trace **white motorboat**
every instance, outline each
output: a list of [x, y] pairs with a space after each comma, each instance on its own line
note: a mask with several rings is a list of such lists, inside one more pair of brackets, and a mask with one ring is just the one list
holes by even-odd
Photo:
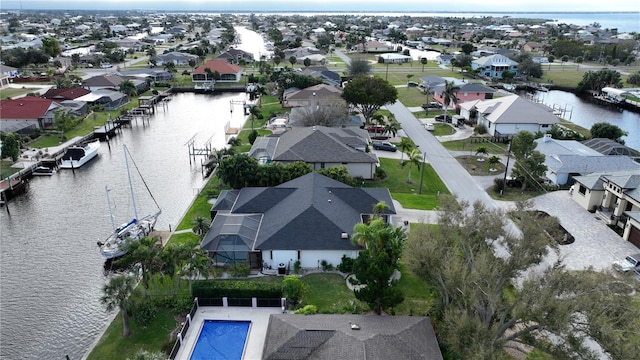
[[135, 198], [128, 158], [130, 155], [126, 146], [127, 145], [123, 145], [126, 166], [130, 190], [130, 195], [133, 207], [134, 217], [128, 222], [116, 228], [114, 222], [114, 216], [112, 210], [109, 194], [110, 189], [105, 188], [111, 221], [115, 231], [103, 242], [98, 242], [101, 254], [106, 260], [118, 258], [126, 254], [128, 250], [126, 244], [129, 240], [137, 240], [148, 236], [153, 230], [157, 220], [161, 212], [160, 208], [147, 187], [150, 195], [158, 209], [157, 212], [139, 219], [137, 212]]
[[78, 168], [82, 166], [98, 155], [98, 150], [100, 146], [100, 141], [95, 141], [82, 145], [75, 145], [68, 148], [63, 156], [61, 161], [60, 168], [70, 169], [74, 169]]

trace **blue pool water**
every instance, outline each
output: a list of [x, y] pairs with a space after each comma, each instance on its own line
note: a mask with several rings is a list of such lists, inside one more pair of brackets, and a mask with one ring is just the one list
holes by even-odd
[[197, 341], [190, 358], [192, 360], [241, 360], [251, 321], [234, 321], [212, 320], [205, 320], [203, 324]]

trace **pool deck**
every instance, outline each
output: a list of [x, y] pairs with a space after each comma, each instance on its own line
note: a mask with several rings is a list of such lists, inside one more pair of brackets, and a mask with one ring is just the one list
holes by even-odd
[[249, 333], [244, 355], [243, 360], [261, 360], [270, 315], [281, 313], [281, 309], [274, 307], [262, 308], [240, 307], [203, 307], [198, 309], [193, 319], [192, 323], [182, 344], [181, 348], [176, 357], [179, 360], [188, 360], [194, 347], [204, 320], [236, 320], [251, 321], [251, 327]]

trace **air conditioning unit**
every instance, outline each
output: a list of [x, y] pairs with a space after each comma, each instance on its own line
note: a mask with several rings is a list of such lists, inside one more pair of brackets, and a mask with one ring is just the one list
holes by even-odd
[[344, 239], [348, 239], [349, 237], [348, 233], [344, 232], [341, 233], [341, 238]]

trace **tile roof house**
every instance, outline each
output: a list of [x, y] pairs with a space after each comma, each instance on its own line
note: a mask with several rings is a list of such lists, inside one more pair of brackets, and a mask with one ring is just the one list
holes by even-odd
[[223, 190], [211, 210], [212, 220], [210, 229], [202, 240], [201, 248], [208, 251], [218, 265], [232, 264], [236, 262], [246, 262], [254, 269], [291, 267], [298, 260], [303, 268], [317, 268], [322, 260], [335, 265], [339, 264], [343, 256], [355, 258], [361, 248], [350, 243], [354, 225], [366, 221], [371, 214], [374, 205], [383, 201], [389, 206], [382, 215], [390, 222], [395, 211], [388, 188], [355, 188], [313, 172], [274, 187], [248, 187], [238, 190]]
[[[214, 59], [216, 60], [210, 60], [200, 66], [192, 71], [192, 81], [196, 87], [211, 87], [216, 82], [239, 82], [245, 70], [240, 66], [228, 62], [225, 60]], [[216, 80], [207, 75], [206, 69], [209, 69], [212, 73], [216, 72], [220, 74], [220, 79]]]
[[505, 56], [496, 53], [495, 55], [485, 56], [472, 61], [472, 70], [479, 70], [479, 75], [488, 78], [494, 78], [501, 79], [503, 71], [509, 71], [515, 73], [515, 76], [519, 76], [518, 63]]
[[550, 134], [546, 134], [543, 138], [536, 139], [536, 150], [545, 155], [545, 164], [547, 167], [546, 177], [553, 183], [559, 185], [567, 184], [572, 185], [574, 176], [587, 175], [593, 173], [609, 171], [613, 171], [636, 170], [640, 175], [640, 163], [635, 162], [629, 156], [606, 156], [574, 140], [557, 140], [552, 138]]
[[314, 126], [312, 127], [295, 127], [283, 133], [264, 137], [257, 138], [250, 151], [249, 155], [257, 159], [262, 163], [277, 162], [288, 164], [300, 161], [310, 164], [314, 170], [336, 166], [345, 166], [352, 177], [360, 177], [364, 179], [370, 179], [374, 177], [378, 162], [377, 155], [365, 151], [370, 139], [365, 129], [354, 128], [347, 128]]
[[638, 170], [618, 171], [594, 173], [584, 176], [575, 177], [575, 182], [570, 192], [572, 199], [585, 209], [595, 213], [600, 218], [605, 221], [608, 225], [617, 227], [623, 231], [622, 238], [640, 248], [640, 173]]
[[13, 100], [4, 100], [0, 99], [0, 127], [4, 133], [15, 132], [24, 135], [31, 133], [39, 129], [43, 129], [50, 126], [54, 123], [55, 115], [55, 109], [59, 107], [57, 103], [51, 100], [38, 97], [26, 96]]
[[91, 92], [91, 90], [82, 87], [73, 88], [65, 89], [66, 88], [56, 89], [52, 88], [46, 91], [42, 96], [44, 98], [53, 100], [59, 102], [66, 100], [74, 100], [78, 98]]
[[520, 131], [525, 130], [535, 134], [538, 131], [546, 132], [553, 125], [559, 122], [558, 117], [554, 115], [551, 109], [541, 104], [532, 102], [514, 94], [512, 95], [489, 100], [480, 100], [464, 102], [460, 106], [460, 114], [469, 120], [472, 111], [477, 111], [477, 124], [484, 125], [487, 129], [489, 134], [495, 137], [501, 138], [505, 137], [510, 138]]
[[[429, 317], [405, 316], [346, 315], [331, 315], [325, 314], [311, 315], [273, 314], [270, 317], [263, 352], [263, 360], [296, 359], [330, 359], [371, 360], [405, 359], [420, 360], [443, 360], [442, 355]], [[350, 322], [358, 325], [361, 330], [351, 330]]]

